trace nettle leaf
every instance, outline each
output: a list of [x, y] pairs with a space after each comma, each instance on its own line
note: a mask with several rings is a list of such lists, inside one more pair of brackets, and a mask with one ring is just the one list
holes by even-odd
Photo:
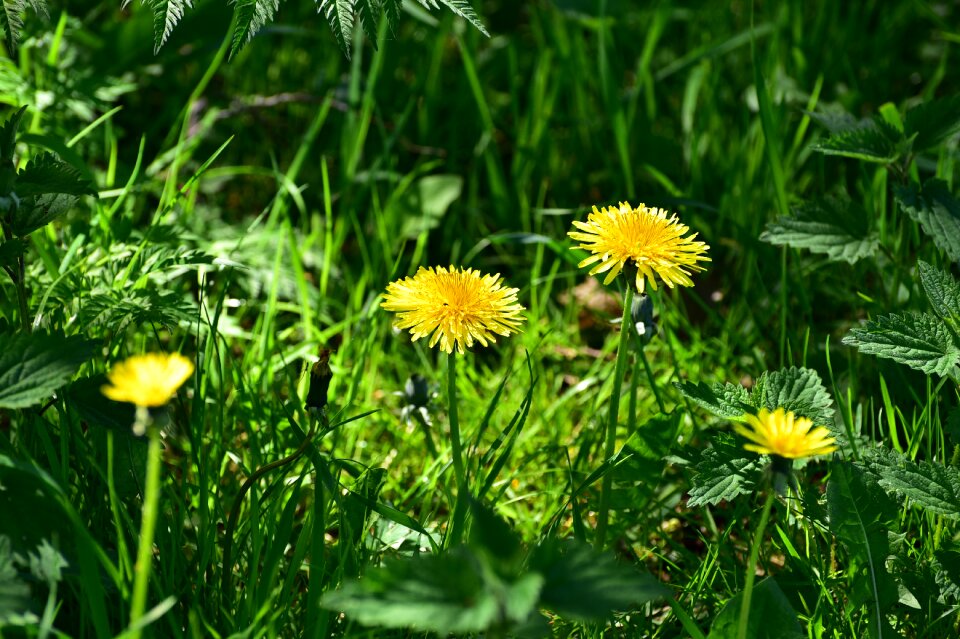
[[726, 419], [740, 419], [745, 413], [752, 412], [753, 408], [749, 399], [749, 392], [743, 386], [727, 383], [715, 383], [711, 387], [704, 383], [678, 382], [674, 384], [684, 396], [714, 415]]
[[46, 194], [66, 194], [78, 196], [87, 195], [97, 196], [97, 189], [79, 171], [72, 166], [62, 161], [54, 153], [44, 153], [33, 158], [27, 166], [19, 171], [16, 178], [16, 193], [21, 198]]
[[647, 573], [639, 572], [636, 568], [618, 563], [611, 555], [598, 552], [589, 546], [579, 543], [548, 540], [534, 550], [530, 560], [530, 569], [543, 576], [543, 586], [540, 596], [540, 605], [557, 613], [564, 617], [581, 621], [598, 621], [609, 618], [613, 612], [630, 609], [658, 598], [669, 596], [670, 591]]
[[824, 154], [846, 157], [872, 162], [888, 164], [897, 160], [900, 154], [898, 148], [898, 142], [902, 139], [902, 135], [891, 126], [882, 120], [874, 119], [865, 124], [860, 124], [854, 128], [844, 129], [833, 133], [826, 139], [813, 144], [811, 148]]
[[867, 321], [863, 327], [854, 329], [842, 340], [844, 344], [857, 347], [861, 352], [892, 360], [928, 374], [935, 373], [943, 377], [952, 374], [960, 356], [960, 351], [950, 330], [944, 322], [933, 315], [920, 313], [882, 315], [873, 321]]
[[281, 0], [236, 0], [234, 10], [235, 26], [232, 39], [230, 56], [233, 56], [246, 44], [267, 24], [272, 22], [279, 8]]
[[[791, 605], [788, 599], [773, 577], [768, 577], [756, 584], [753, 590], [746, 635], [750, 639], [801, 639], [807, 636], [799, 622], [798, 614]], [[734, 639], [738, 637], [739, 618], [743, 593], [739, 593], [726, 603], [713, 622], [707, 639]]]
[[836, 460], [831, 465], [830, 479], [827, 486], [827, 501], [831, 530], [843, 544], [858, 574], [854, 581], [863, 592], [853, 592], [856, 603], [867, 606], [869, 613], [869, 630], [872, 637], [895, 637], [885, 618], [887, 610], [898, 601], [898, 586], [884, 565], [890, 552], [888, 530], [897, 513], [896, 507], [867, 473], [861, 473], [852, 463]]
[[960, 94], [950, 97], [923, 103], [909, 110], [905, 117], [905, 130], [907, 137], [914, 136], [912, 144], [914, 151], [918, 152], [933, 147], [948, 138], [960, 132]]
[[935, 462], [925, 461], [913, 462], [899, 454], [891, 453], [885, 455], [873, 454], [868, 460], [869, 465], [878, 478], [879, 484], [887, 490], [906, 496], [916, 505], [932, 513], [954, 519], [960, 518], [960, 469]]
[[13, 163], [14, 159], [17, 134], [20, 123], [27, 109], [27, 106], [22, 106], [9, 116], [0, 128], [0, 164], [5, 165]]
[[349, 59], [350, 57], [350, 44], [354, 26], [354, 11], [353, 0], [316, 0], [318, 13], [323, 14], [344, 54]]
[[914, 184], [895, 188], [896, 198], [902, 208], [915, 222], [919, 223], [926, 234], [931, 237], [937, 247], [944, 251], [953, 262], [960, 261], [960, 201], [953, 197], [944, 180], [932, 179], [925, 182], [921, 190]]
[[944, 603], [960, 603], [960, 550], [949, 543], [935, 552], [930, 568], [940, 592], [939, 602]]
[[754, 397], [752, 403], [759, 408], [765, 407], [771, 410], [781, 407], [798, 415], [811, 419], [815, 424], [832, 428], [834, 421], [834, 411], [832, 399], [824, 386], [818, 373], [812, 369], [795, 367], [764, 373], [758, 381], [753, 392]]
[[28, 198], [21, 201], [11, 220], [11, 228], [16, 235], [22, 238], [26, 236], [68, 212], [79, 199], [75, 196], [64, 194], [46, 194]]
[[65, 384], [94, 353], [93, 343], [78, 336], [65, 337], [58, 335], [34, 332], [30, 333], [1, 336], [4, 347], [0, 352], [0, 408], [24, 408], [41, 402], [49, 398], [57, 388]]
[[918, 264], [918, 269], [922, 285], [929, 301], [935, 312], [944, 319], [960, 323], [960, 285], [949, 272], [940, 270], [921, 260]]
[[722, 433], [713, 438], [712, 446], [702, 452], [701, 459], [696, 466], [697, 473], [693, 479], [687, 506], [694, 507], [705, 505], [715, 505], [724, 500], [730, 501], [740, 495], [753, 492], [763, 472], [763, 462], [761, 457], [748, 453], [737, 444], [735, 438], [728, 434]]
[[878, 236], [869, 232], [866, 211], [848, 198], [827, 198], [822, 200], [806, 202], [792, 208], [792, 215], [780, 217], [775, 221], [768, 223], [760, 239], [775, 245], [785, 245], [825, 255], [832, 260], [852, 263], [875, 254], [878, 249]]
[[406, 627], [443, 634], [481, 632], [490, 626], [499, 616], [497, 598], [484, 586], [477, 559], [464, 546], [440, 555], [428, 555], [414, 559], [388, 562], [380, 569], [368, 570], [363, 579], [346, 582], [341, 589], [324, 595], [320, 604], [325, 608], [341, 611], [363, 624], [385, 627], [400, 628]]

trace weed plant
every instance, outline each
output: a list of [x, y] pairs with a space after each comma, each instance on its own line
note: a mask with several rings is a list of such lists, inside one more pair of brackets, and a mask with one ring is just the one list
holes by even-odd
[[426, 636], [946, 638], [960, 635], [960, 206], [956, 185], [960, 103], [957, 76], [960, 7], [948, 2], [635, 3], [619, 0], [305, 2], [149, 2], [138, 4], [4, 2], [5, 55], [0, 64], [0, 254], [0, 637], [415, 637]]

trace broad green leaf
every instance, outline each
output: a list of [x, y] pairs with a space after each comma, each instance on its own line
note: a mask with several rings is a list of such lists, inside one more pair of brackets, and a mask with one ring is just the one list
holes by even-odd
[[0, 165], [6, 166], [10, 165], [14, 162], [14, 158], [18, 131], [20, 123], [27, 109], [26, 104], [12, 113], [0, 127]]
[[930, 314], [911, 313], [902, 315], [894, 314], [879, 317], [873, 321], [867, 321], [863, 327], [852, 329], [843, 340], [844, 344], [857, 347], [861, 352], [892, 360], [928, 374], [934, 373], [945, 377], [952, 373], [960, 356], [960, 351], [950, 330], [942, 320]]
[[11, 228], [16, 235], [22, 238], [68, 212], [74, 206], [78, 197], [66, 194], [46, 194], [27, 198], [21, 201], [11, 220]]
[[949, 97], [925, 102], [909, 110], [905, 118], [905, 132], [907, 137], [914, 136], [912, 145], [915, 152], [923, 151], [936, 145], [950, 137], [960, 132], [960, 94]]
[[[657, 414], [638, 427], [623, 445], [618, 455], [618, 461], [612, 470], [614, 481], [627, 483], [631, 488], [637, 484], [645, 491], [655, 490], [665, 465], [664, 458], [670, 454], [677, 441], [677, 436], [680, 426], [681, 411], [675, 411], [669, 415]], [[632, 507], [641, 507], [636, 502]]]
[[913, 462], [897, 453], [887, 455], [874, 455], [869, 458], [871, 469], [879, 479], [879, 484], [886, 489], [906, 496], [916, 505], [932, 513], [954, 519], [960, 518], [960, 469], [935, 462], [925, 461]]
[[935, 312], [944, 319], [960, 323], [960, 285], [952, 275], [947, 272], [940, 270], [921, 260], [918, 264], [918, 269], [922, 285], [929, 301]]
[[43, 153], [35, 158], [24, 168], [18, 172], [16, 180], [16, 194], [22, 198], [47, 194], [65, 194], [78, 196], [85, 195], [97, 196], [97, 190], [77, 169], [59, 159], [52, 153]]
[[[802, 639], [807, 636], [803, 631], [797, 613], [773, 577], [768, 577], [756, 583], [752, 592], [746, 638], [751, 639]], [[726, 603], [715, 619], [711, 627], [708, 639], [737, 639], [738, 633], [740, 611], [743, 593], [738, 593]]]
[[697, 473], [693, 479], [687, 504], [690, 508], [706, 504], [714, 505], [724, 500], [730, 501], [740, 495], [753, 492], [762, 475], [763, 467], [762, 458], [747, 452], [738, 445], [733, 437], [727, 434], [721, 433], [714, 437], [712, 446], [702, 452], [701, 459], [696, 466]]
[[813, 420], [815, 424], [833, 429], [834, 411], [832, 398], [825, 388], [819, 375], [816, 371], [806, 368], [791, 367], [784, 369], [764, 373], [758, 381], [752, 394], [752, 403], [759, 408], [765, 407], [771, 410], [781, 407], [796, 414]]
[[491, 510], [476, 501], [471, 502], [472, 523], [470, 531], [470, 545], [474, 551], [484, 554], [495, 566], [501, 575], [508, 576], [517, 572], [522, 558], [522, 549], [520, 539], [508, 525]]
[[943, 603], [954, 604], [960, 603], [960, 549], [949, 542], [935, 552], [930, 566], [931, 572], [940, 591], [939, 601]]
[[903, 210], [916, 222], [920, 224], [922, 229], [933, 241], [954, 262], [960, 261], [960, 201], [953, 197], [944, 181], [937, 179], [930, 179], [919, 190], [916, 184], [895, 188], [896, 198]]
[[854, 580], [863, 594], [853, 592], [854, 598], [867, 606], [870, 635], [875, 638], [894, 637], [884, 616], [898, 600], [898, 587], [884, 565], [889, 554], [888, 530], [897, 514], [895, 506], [866, 473], [861, 472], [851, 463], [837, 460], [832, 463], [830, 478], [827, 487], [827, 500], [831, 530], [841, 542], [849, 555], [856, 573]]
[[613, 612], [630, 609], [657, 598], [669, 596], [670, 591], [650, 575], [639, 571], [634, 567], [620, 564], [609, 554], [599, 552], [584, 544], [549, 539], [531, 552], [530, 569], [542, 575], [545, 581], [540, 596], [540, 605], [567, 618], [583, 621], [599, 621], [610, 617]]
[[34, 332], [30, 333], [0, 336], [4, 346], [0, 353], [0, 408], [24, 408], [41, 402], [49, 398], [55, 390], [66, 383], [93, 354], [93, 344], [79, 336], [66, 337], [58, 335]]
[[674, 384], [684, 396], [714, 415], [726, 419], [740, 419], [745, 413], [752, 412], [752, 407], [749, 400], [749, 392], [743, 386], [726, 383], [715, 383], [712, 387], [702, 383], [683, 382]]
[[358, 622], [368, 625], [396, 628], [406, 627], [443, 634], [481, 632], [488, 628], [499, 616], [498, 599], [485, 586], [481, 576], [478, 559], [463, 546], [439, 556], [427, 555], [415, 559], [389, 562], [379, 569], [368, 570], [362, 579], [345, 583], [341, 589], [322, 596], [321, 605], [326, 608], [341, 611]]
[[16, 626], [36, 623], [37, 617], [29, 612], [30, 596], [30, 586], [20, 578], [15, 562], [10, 540], [7, 536], [0, 535], [0, 628], [7, 626]]
[[867, 124], [833, 133], [826, 139], [812, 145], [812, 149], [827, 155], [843, 156], [866, 161], [888, 164], [897, 160], [900, 154], [897, 145], [902, 136], [885, 122], [881, 120], [872, 120]]
[[764, 232], [760, 235], [760, 239], [775, 245], [785, 245], [825, 255], [832, 260], [852, 263], [875, 254], [878, 248], [878, 237], [869, 232], [865, 210], [848, 199], [828, 198], [823, 200], [806, 202], [791, 208], [792, 215], [781, 217], [767, 224]]

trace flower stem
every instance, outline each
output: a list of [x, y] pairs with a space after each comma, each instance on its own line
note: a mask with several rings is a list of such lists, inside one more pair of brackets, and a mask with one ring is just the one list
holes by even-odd
[[[145, 408], [137, 407], [137, 425], [146, 429], [149, 438], [143, 508], [137, 559], [134, 568], [134, 581], [129, 624], [132, 629], [143, 616], [146, 605], [147, 591], [152, 567], [154, 534], [157, 521], [160, 491], [160, 476], [162, 457], [160, 428], [153, 424]], [[138, 639], [141, 635], [141, 628], [131, 630], [130, 639]]]
[[776, 496], [776, 491], [770, 491], [765, 502], [758, 527], [754, 537], [748, 562], [745, 586], [742, 596], [737, 635], [737, 639], [746, 639], [752, 594], [755, 579], [756, 567], [764, 533], [770, 517], [772, 506]]
[[453, 462], [456, 484], [456, 500], [453, 517], [449, 533], [446, 539], [445, 546], [449, 547], [458, 544], [462, 536], [463, 520], [465, 516], [468, 492], [465, 471], [462, 456], [462, 446], [460, 437], [456, 383], [456, 354], [451, 352], [448, 356], [448, 397], [449, 405], [448, 410]]
[[[633, 296], [633, 288], [628, 284], [625, 291], [623, 302], [623, 313], [621, 325], [621, 332], [618, 346], [612, 393], [610, 400], [609, 413], [604, 452], [604, 462], [610, 460], [616, 451], [616, 437], [620, 398], [629, 347], [629, 337], [631, 325], [630, 314]], [[608, 508], [609, 496], [612, 486], [612, 475], [609, 468], [603, 478], [601, 489], [597, 528], [595, 542], [595, 547], [599, 549], [604, 548], [609, 516]]]

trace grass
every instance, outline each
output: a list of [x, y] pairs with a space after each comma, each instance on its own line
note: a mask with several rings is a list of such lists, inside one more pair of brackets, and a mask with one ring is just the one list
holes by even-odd
[[[749, 557], [756, 551], [762, 576], [773, 574], [809, 637], [884, 636], [949, 637], [960, 621], [942, 582], [955, 584], [956, 517], [904, 503], [876, 495], [862, 515], [890, 523], [889, 560], [863, 564], [827, 514], [832, 463], [810, 462], [797, 500], [777, 500], [760, 546], [751, 542], [766, 495], [759, 489], [716, 504], [688, 506], [698, 464], [729, 426], [677, 391], [674, 382], [755, 384], [764, 371], [800, 365], [818, 371], [836, 406], [837, 428], [915, 459], [955, 465], [954, 386], [841, 344], [851, 327], [883, 313], [928, 308], [914, 269], [918, 258], [948, 268], [950, 262], [893, 200], [900, 177], [891, 167], [818, 154], [810, 146], [827, 136], [808, 113], [836, 108], [867, 118], [889, 102], [904, 108], [948, 94], [956, 79], [955, 10], [923, 2], [725, 4], [476, 2], [492, 37], [488, 39], [460, 21], [410, 11], [376, 49], [358, 37], [348, 62], [309, 3], [284, 3], [277, 20], [232, 60], [225, 59], [227, 8], [201, 2], [154, 57], [148, 11], [114, 12], [84, 2], [46, 20], [30, 17], [20, 50], [0, 64], [0, 101], [31, 107], [21, 127], [20, 158], [49, 147], [92, 179], [100, 193], [28, 237], [26, 272], [31, 328], [84, 335], [97, 349], [71, 384], [38, 407], [0, 410], [0, 466], [9, 461], [0, 527], [23, 557], [48, 539], [69, 563], [48, 607], [49, 585], [34, 579], [25, 606], [68, 637], [113, 637], [128, 628], [148, 443], [129, 432], [134, 412], [98, 396], [105, 370], [128, 355], [158, 350], [195, 355], [196, 375], [169, 405], [145, 637], [420, 636], [415, 631], [371, 629], [320, 605], [320, 598], [392, 558], [412, 556], [447, 528], [454, 494], [445, 356], [393, 330], [378, 301], [387, 283], [429, 265], [463, 264], [502, 275], [528, 309], [524, 333], [463, 355], [457, 369], [459, 420], [469, 480], [528, 547], [554, 535], [594, 543], [606, 481], [611, 517], [601, 547], [664, 583], [673, 595], [619, 614], [612, 626], [551, 617], [554, 636], [703, 637], [727, 609], [738, 611]], [[632, 440], [648, 464], [609, 466], [604, 439], [618, 346], [619, 291], [588, 280], [565, 233], [591, 207], [628, 199], [674, 210], [710, 245], [712, 262], [693, 288], [655, 293], [658, 335], [627, 363], [616, 448]], [[796, 201], [845, 189], [868, 213], [885, 252], [851, 265], [758, 239], [767, 224]], [[321, 347], [335, 347], [326, 418], [303, 408], [309, 368]], [[434, 386], [429, 432], [402, 415], [404, 383], [417, 373]], [[909, 163], [908, 173], [955, 180], [955, 139]], [[872, 605], [867, 580], [878, 565], [914, 598]], [[0, 283], [0, 332], [6, 340], [22, 318], [13, 284]], [[232, 517], [232, 566], [222, 566]], [[22, 633], [46, 636], [39, 620]]]

